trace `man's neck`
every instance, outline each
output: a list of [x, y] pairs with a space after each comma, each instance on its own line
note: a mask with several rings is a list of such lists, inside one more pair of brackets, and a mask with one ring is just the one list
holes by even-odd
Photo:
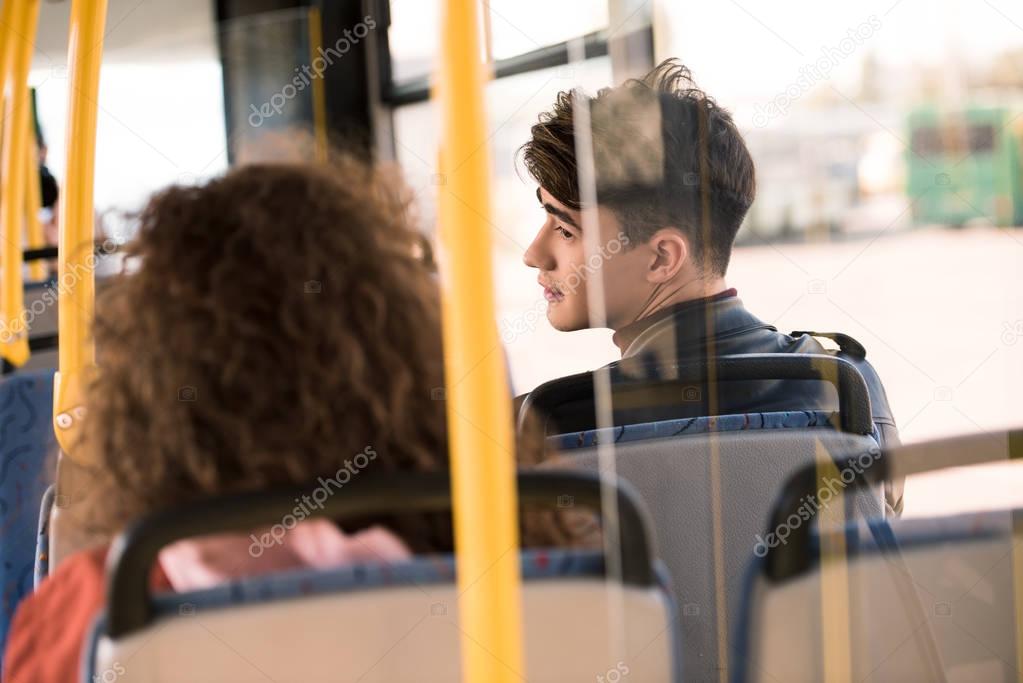
[[[662, 300], [657, 299], [633, 321], [614, 328], [613, 341], [623, 355], [627, 349], [640, 333], [648, 327], [648, 322], [657, 318], [659, 313], [677, 305], [714, 296], [726, 291], [728, 287], [723, 276], [709, 280], [697, 280], [679, 288]], [[672, 287], [664, 287], [665, 292], [672, 292]]]
[[[662, 301], [658, 300], [656, 306], [643, 313], [637, 320], [647, 318], [675, 305], [713, 296], [729, 289], [723, 277], [717, 277], [709, 280], [698, 280], [691, 282], [676, 290], [673, 294]], [[671, 292], [676, 287], [666, 286], [664, 292]]]

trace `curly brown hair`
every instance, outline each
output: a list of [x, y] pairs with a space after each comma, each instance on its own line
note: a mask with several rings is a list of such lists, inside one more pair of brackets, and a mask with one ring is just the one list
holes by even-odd
[[[436, 399], [436, 388], [444, 386], [437, 285], [421, 254], [419, 233], [409, 224], [407, 202], [394, 178], [354, 158], [342, 157], [327, 165], [278, 164], [245, 166], [202, 186], [172, 187], [155, 196], [141, 214], [139, 232], [126, 253], [139, 266], [114, 278], [97, 299], [95, 335], [102, 370], [89, 388], [82, 446], [97, 467], [88, 512], [95, 529], [110, 536], [146, 512], [211, 495], [289, 485], [301, 486], [337, 472], [346, 461], [369, 447], [379, 455], [370, 467], [374, 472], [439, 470], [448, 467], [444, 402]], [[450, 515], [396, 516], [383, 520], [417, 552], [451, 550]], [[565, 535], [548, 524], [533, 542], [567, 543]]]

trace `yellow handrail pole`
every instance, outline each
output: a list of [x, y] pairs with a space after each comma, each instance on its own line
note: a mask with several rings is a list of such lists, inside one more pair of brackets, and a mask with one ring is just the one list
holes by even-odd
[[[327, 109], [323, 74], [319, 74], [312, 78], [312, 93], [313, 125], [315, 144], [315, 159], [320, 162], [326, 162], [328, 157]], [[310, 55], [310, 66], [319, 57], [319, 53], [322, 48], [322, 17], [319, 7], [310, 7], [308, 15], [308, 24]]]
[[55, 376], [54, 393], [55, 398], [54, 415], [56, 437], [64, 453], [75, 459], [73, 448], [83, 413], [83, 389], [95, 366], [95, 354], [90, 331], [94, 307], [94, 181], [99, 84], [107, 6], [107, 0], [72, 0], [68, 55], [69, 63], [69, 104], [66, 147], [65, 188], [60, 214], [58, 303], [59, 319], [59, 369]]
[[[0, 6], [0, 113], [4, 109], [3, 99], [7, 89], [6, 83], [9, 76], [10, 63], [13, 47], [16, 39], [16, 35], [12, 21], [13, 10], [16, 0], [3, 0]], [[0, 117], [0, 147], [2, 147], [4, 120]]]
[[[41, 207], [41, 192], [39, 164], [39, 152], [33, 123], [34, 119], [34, 109], [27, 122], [28, 126], [25, 149], [26, 177], [27, 181], [25, 197], [26, 201], [26, 243], [28, 248], [39, 248], [45, 246], [45, 239], [42, 224], [39, 218]], [[45, 263], [39, 259], [29, 264], [30, 279], [37, 281], [44, 280], [46, 271]]]
[[24, 304], [24, 296], [22, 239], [24, 220], [26, 182], [25, 149], [28, 144], [29, 100], [28, 80], [34, 49], [33, 39], [36, 34], [40, 0], [19, 0], [14, 3], [8, 18], [10, 23], [4, 37], [10, 51], [8, 75], [5, 79], [4, 118], [7, 122], [4, 132], [4, 142], [0, 162], [3, 186], [0, 190], [0, 236], [2, 240], [2, 283], [0, 287], [0, 354], [14, 366], [21, 366], [28, 360], [29, 352]]
[[[820, 558], [821, 630], [823, 675], [822, 680], [826, 683], [840, 683], [852, 680], [853, 666], [851, 625], [850, 582], [846, 538], [842, 531], [845, 527], [846, 492], [841, 491], [820, 508], [816, 521], [821, 541]], [[816, 440], [817, 482], [815, 498], [819, 498], [824, 490], [830, 491], [829, 482], [842, 482], [841, 474], [831, 455], [821, 441]]]
[[463, 680], [475, 683], [518, 681], [523, 677], [521, 582], [518, 557], [518, 521], [511, 405], [496, 325], [491, 251], [489, 182], [490, 170], [483, 99], [485, 75], [480, 56], [477, 0], [445, 0], [441, 30], [442, 55], [435, 93], [441, 114], [441, 173], [448, 173], [439, 193], [439, 219], [442, 250], [442, 291], [447, 411], [450, 444], [460, 618]]

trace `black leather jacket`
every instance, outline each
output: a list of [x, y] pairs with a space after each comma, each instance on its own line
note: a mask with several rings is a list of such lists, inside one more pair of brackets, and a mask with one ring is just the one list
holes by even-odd
[[[882, 384], [876, 372], [867, 360], [864, 348], [855, 340], [843, 334], [799, 332], [785, 334], [751, 314], [732, 290], [719, 296], [680, 304], [624, 328], [616, 334], [615, 341], [623, 348], [623, 359], [613, 364], [612, 377], [642, 372], [651, 365], [667, 365], [681, 361], [742, 354], [823, 354], [839, 356], [853, 364], [865, 379], [871, 403], [872, 415], [882, 447], [890, 448], [899, 444], [898, 431]], [[834, 387], [824, 382], [803, 380], [745, 380], [740, 382], [718, 382], [712, 396], [672, 396], [656, 397], [653, 409], [649, 404], [637, 409], [614, 405], [615, 422], [625, 423], [701, 415], [729, 414], [794, 410], [838, 410], [838, 398]], [[555, 419], [560, 432], [593, 428], [593, 409], [590, 403], [585, 409], [574, 411], [568, 406]], [[902, 482], [894, 482], [886, 487], [887, 504], [898, 514], [902, 506]], [[829, 338], [839, 345], [839, 349], [827, 349], [819, 339]]]

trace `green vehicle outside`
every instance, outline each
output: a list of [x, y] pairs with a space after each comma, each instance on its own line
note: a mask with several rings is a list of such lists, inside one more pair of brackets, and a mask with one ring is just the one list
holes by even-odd
[[973, 105], [957, 111], [929, 105], [918, 107], [909, 114], [910, 148], [907, 152], [907, 192], [913, 204], [913, 217], [916, 224], [934, 223], [960, 226], [972, 220], [985, 219], [998, 226], [1023, 226], [1023, 108]]

